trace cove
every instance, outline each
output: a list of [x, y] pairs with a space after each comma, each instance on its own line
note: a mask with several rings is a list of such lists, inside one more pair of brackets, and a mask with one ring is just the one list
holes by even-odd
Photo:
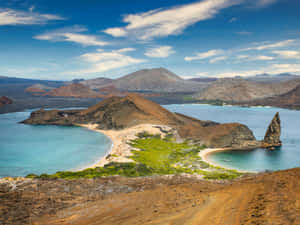
[[181, 113], [203, 120], [212, 120], [218, 122], [225, 123], [238, 122], [246, 125], [251, 129], [258, 140], [262, 140], [269, 124], [276, 112], [280, 113], [282, 129], [281, 139], [283, 143], [282, 147], [278, 148], [274, 151], [270, 151], [263, 149], [258, 149], [251, 151], [236, 151], [220, 152], [214, 153], [208, 156], [209, 160], [221, 166], [246, 171], [280, 170], [298, 167], [300, 166], [300, 111], [268, 107], [249, 107], [227, 106], [216, 106], [200, 104], [185, 104], [181, 105], [176, 104], [172, 105], [165, 105], [164, 107], [171, 111]]
[[40, 174], [45, 173], [51, 174], [61, 170], [74, 170], [86, 167], [95, 163], [109, 151], [111, 144], [110, 139], [100, 133], [79, 127], [53, 126], [36, 126], [20, 124], [19, 122], [25, 119], [30, 115], [30, 111], [5, 114], [0, 114], [0, 177], [13, 176], [11, 177], [21, 176], [25, 176], [30, 173]]

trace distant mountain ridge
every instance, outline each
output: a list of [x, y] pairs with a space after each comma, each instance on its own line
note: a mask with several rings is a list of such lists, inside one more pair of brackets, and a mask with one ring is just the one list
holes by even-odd
[[289, 81], [270, 83], [265, 83], [255, 82], [239, 78], [222, 78], [212, 83], [206, 88], [200, 92], [194, 95], [195, 98], [199, 100], [218, 100], [232, 102], [237, 102], [250, 101], [256, 99], [260, 99], [274, 96], [283, 94], [293, 89], [300, 84], [300, 79], [288, 80]]
[[69, 85], [60, 87], [52, 90], [44, 94], [45, 95], [50, 96], [69, 97], [78, 97], [89, 98], [93, 98], [97, 97], [97, 92], [96, 92], [92, 90], [88, 87], [80, 83], [74, 83]]
[[81, 79], [77, 79], [67, 82], [59, 81], [39, 80], [8, 77], [0, 77], [0, 95], [5, 95], [13, 97], [14, 99], [38, 96], [73, 97], [90, 98], [107, 98], [113, 96], [124, 96], [132, 92], [139, 93], [147, 97], [154, 98], [161, 103], [167, 104], [170, 102], [178, 102], [215, 101], [222, 101], [235, 103], [242, 102], [246, 102], [278, 96], [286, 93], [290, 91], [300, 84], [300, 76], [288, 73], [275, 75], [265, 74], [259, 74], [254, 76], [227, 78], [205, 77], [199, 77], [186, 80], [172, 72], [164, 68], [156, 68], [152, 69], [143, 69], [116, 79], [112, 79], [101, 77], [87, 80]]
[[54, 89], [54, 87], [50, 87], [42, 84], [35, 84], [25, 89], [26, 92], [33, 93], [44, 93], [53, 89]]
[[174, 73], [166, 69], [162, 68], [156, 68], [152, 69], [148, 69], [140, 70], [117, 79], [112, 80], [101, 78], [84, 81], [80, 82], [86, 85], [93, 89], [97, 88], [101, 88], [107, 86], [113, 86], [118, 89], [124, 91], [152, 92], [170, 92], [168, 93], [177, 92], [193, 92], [198, 91], [205, 87], [206, 85], [193, 81], [185, 80], [180, 77]]
[[257, 82], [268, 83], [273, 83], [287, 81], [295, 79], [299, 79], [300, 77], [299, 75], [296, 75], [288, 73], [284, 73], [275, 75], [271, 75], [266, 73], [262, 74], [260, 74], [253, 76], [244, 77], [245, 81], [246, 80]]
[[238, 104], [244, 105], [251, 106], [271, 106], [276, 107], [287, 108], [300, 109], [300, 85], [297, 86], [297, 87], [288, 92], [281, 95], [271, 97], [262, 99], [260, 99], [244, 103], [242, 102]]
[[111, 85], [113, 81], [113, 79], [111, 79], [103, 77], [99, 77], [99, 78], [92, 79], [81, 81], [79, 82], [82, 84], [89, 87], [89, 88], [94, 89], [99, 89], [103, 87], [110, 86], [111, 86]]

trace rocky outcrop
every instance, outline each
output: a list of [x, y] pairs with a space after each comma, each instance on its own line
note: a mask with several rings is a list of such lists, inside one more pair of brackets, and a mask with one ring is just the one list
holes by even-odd
[[167, 125], [174, 128], [182, 138], [192, 140], [209, 147], [247, 148], [256, 148], [261, 146], [262, 142], [257, 141], [249, 128], [243, 124], [235, 123], [220, 124], [212, 121], [205, 121], [196, 119], [182, 114], [170, 112], [161, 106], [136, 94], [130, 94], [125, 97], [113, 97], [106, 99], [87, 109], [81, 110], [48, 110], [39, 110], [31, 113], [31, 117], [22, 122], [28, 124], [44, 124], [65, 125], [88, 124], [98, 124], [98, 129], [121, 129], [142, 124], [148, 124]]
[[281, 134], [281, 121], [279, 115], [278, 111], [272, 120], [268, 128], [263, 141], [265, 145], [274, 147], [275, 146], [281, 146], [281, 142], [280, 138]]
[[11, 99], [5, 96], [1, 96], [3, 97], [0, 97], [0, 107], [8, 104], [12, 104], [13, 102]]

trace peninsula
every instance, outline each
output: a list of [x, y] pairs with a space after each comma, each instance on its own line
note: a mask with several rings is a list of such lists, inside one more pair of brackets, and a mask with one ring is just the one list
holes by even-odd
[[116, 162], [121, 163], [133, 161], [130, 159], [132, 146], [128, 143], [142, 133], [146, 133], [163, 137], [171, 135], [176, 143], [180, 143], [187, 142], [193, 145], [200, 146], [207, 148], [201, 155], [205, 162], [206, 155], [215, 151], [235, 149], [239, 149], [272, 148], [281, 145], [280, 136], [280, 120], [278, 112], [274, 117], [266, 133], [264, 140], [258, 141], [251, 130], [245, 125], [237, 123], [233, 123], [221, 124], [213, 121], [199, 120], [182, 114], [170, 112], [161, 106], [136, 94], [130, 94], [125, 97], [113, 97], [106, 99], [87, 109], [79, 110], [40, 110], [32, 112], [30, 117], [22, 122], [26, 124], [43, 125], [54, 125], [81, 126], [101, 132], [108, 136], [113, 142], [113, 149], [106, 157], [91, 167], [103, 166], [111, 162]]

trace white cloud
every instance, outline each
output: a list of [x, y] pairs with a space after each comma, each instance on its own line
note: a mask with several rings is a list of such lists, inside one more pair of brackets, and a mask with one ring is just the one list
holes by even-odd
[[260, 55], [256, 56], [255, 57], [254, 55], [253, 60], [259, 60], [263, 61], [268, 60], [273, 60], [274, 58], [270, 56]]
[[248, 55], [239, 55], [235, 58], [242, 60], [240, 59], [247, 59], [251, 57]]
[[194, 56], [188, 57], [190, 56], [185, 57], [184, 59], [185, 61], [189, 61], [205, 59], [213, 57], [224, 53], [224, 51], [219, 49], [212, 49], [214, 50], [210, 50], [206, 52], [198, 53]]
[[35, 36], [34, 38], [40, 40], [54, 41], [55, 42], [61, 41], [72, 42], [80, 44], [84, 46], [103, 46], [108, 45], [108, 43], [99, 39], [97, 36], [93, 35], [82, 34], [81, 32], [87, 31], [88, 30], [84, 28], [79, 26], [72, 26], [74, 27], [61, 29]]
[[235, 62], [251, 61], [266, 61], [273, 60], [274, 58], [270, 56], [262, 55], [240, 55], [235, 57], [237, 58], [235, 59], [239, 60]]
[[147, 61], [143, 59], [138, 59], [127, 55], [123, 53], [135, 50], [131, 48], [126, 48], [124, 49], [115, 50], [108, 52], [106, 52], [101, 49], [96, 52], [91, 53], [87, 53], [80, 56], [81, 59], [86, 62], [90, 64], [89, 68], [76, 71], [66, 72], [64, 73], [67, 74], [89, 74], [105, 72], [110, 70], [129, 66], [130, 65], [137, 64]]
[[149, 57], [160, 58], [165, 58], [171, 55], [172, 54], [176, 53], [175, 52], [172, 47], [173, 46], [159, 46], [159, 47], [148, 49], [145, 53], [145, 55]]
[[220, 56], [218, 57], [213, 58], [209, 61], [211, 64], [215, 63], [219, 61], [222, 61], [228, 58], [225, 56]]
[[260, 8], [265, 7], [274, 3], [278, 1], [279, 0], [256, 0], [258, 1], [254, 2], [255, 6]]
[[297, 41], [295, 40], [289, 39], [291, 40], [286, 40], [273, 43], [269, 44], [270, 43], [261, 44], [256, 46], [243, 49], [242, 50], [242, 51], [255, 50], [262, 50], [278, 48], [282, 47], [286, 47], [291, 45], [295, 43]]
[[112, 36], [117, 37], [122, 37], [127, 35], [127, 31], [125, 29], [121, 28], [109, 28], [104, 31], [104, 32]]
[[109, 28], [103, 31], [106, 33], [116, 37], [126, 36], [130, 34], [135, 35], [137, 39], [146, 40], [151, 39], [157, 37], [161, 37], [178, 34], [188, 27], [200, 21], [207, 20], [213, 18], [218, 14], [220, 10], [227, 8], [234, 5], [240, 4], [240, 2], [245, 0], [203, 0], [197, 2], [167, 9], [160, 9], [149, 11], [144, 13], [136, 14], [130, 14], [124, 17], [123, 22], [128, 23], [128, 25], [124, 27]]
[[34, 4], [33, 7], [32, 5], [29, 9], [30, 12], [33, 12], [35, 8]]
[[300, 53], [299, 51], [287, 50], [285, 51], [272, 51], [272, 53], [279, 55], [279, 57], [286, 59], [300, 59]]
[[300, 64], [273, 64], [270, 69], [271, 72], [272, 70], [272, 73], [277, 73], [275, 74], [284, 73], [300, 73]]
[[229, 21], [229, 23], [232, 23], [238, 20], [237, 19], [236, 17], [232, 17]]
[[64, 18], [57, 15], [49, 14], [42, 14], [33, 12], [33, 8], [30, 8], [29, 11], [20, 11], [12, 9], [1, 9], [0, 7], [0, 26], [3, 25], [27, 25], [44, 24], [49, 22], [50, 21], [64, 20]]
[[245, 31], [239, 31], [237, 32], [233, 32], [236, 34], [244, 36], [249, 35], [253, 34], [251, 33], [253, 32]]

